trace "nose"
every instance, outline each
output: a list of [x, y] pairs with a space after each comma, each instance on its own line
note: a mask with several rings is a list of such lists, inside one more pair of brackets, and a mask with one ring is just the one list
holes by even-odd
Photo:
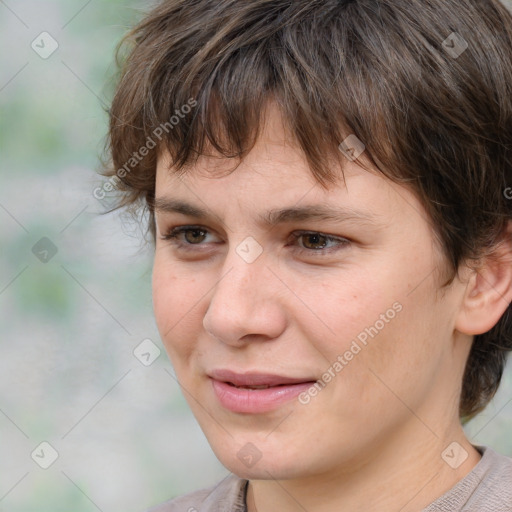
[[260, 341], [269, 341], [278, 337], [284, 330], [286, 326], [286, 316], [283, 301], [284, 294], [279, 292], [283, 285], [271, 270], [263, 253], [254, 261], [248, 264], [233, 248], [226, 257], [220, 277], [212, 291], [211, 298], [206, 312], [203, 318], [203, 327], [210, 335], [226, 344], [239, 347], [251, 342]]

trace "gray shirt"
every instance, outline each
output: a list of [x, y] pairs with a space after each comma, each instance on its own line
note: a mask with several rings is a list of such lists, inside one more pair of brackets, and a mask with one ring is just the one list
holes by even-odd
[[[425, 508], [422, 512], [512, 512], [512, 459], [496, 453], [491, 448], [476, 446], [477, 450], [483, 455], [480, 461], [467, 476], [460, 481], [451, 489]], [[214, 487], [197, 491], [171, 500], [151, 509], [146, 512], [246, 512], [246, 495], [248, 482], [231, 474]]]

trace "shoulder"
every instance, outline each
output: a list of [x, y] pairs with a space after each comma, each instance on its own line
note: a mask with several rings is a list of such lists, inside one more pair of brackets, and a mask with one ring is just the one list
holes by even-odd
[[243, 512], [245, 508], [245, 491], [248, 481], [239, 478], [231, 474], [220, 482], [210, 488], [206, 488], [175, 498], [150, 509], [145, 512]]
[[502, 511], [512, 512], [512, 458], [497, 453], [490, 448], [486, 448], [486, 452], [489, 456], [488, 466], [482, 471], [481, 492], [482, 497], [486, 497], [490, 504], [494, 503], [494, 511]]
[[[475, 498], [480, 499], [485, 498], [488, 502], [492, 501], [492, 496], [497, 499], [494, 510], [503, 510], [502, 506], [505, 502], [507, 506], [507, 511], [512, 511], [512, 458], [499, 454], [489, 447], [476, 447], [483, 453], [483, 457], [474, 469], [461, 483], [467, 482], [464, 488], [471, 489]], [[472, 503], [470, 499], [468, 503]]]
[[499, 454], [489, 447], [479, 446], [475, 447], [484, 455], [472, 471], [454, 487], [424, 510], [424, 512], [456, 512], [460, 510], [477, 510], [481, 512], [512, 512], [512, 458]]

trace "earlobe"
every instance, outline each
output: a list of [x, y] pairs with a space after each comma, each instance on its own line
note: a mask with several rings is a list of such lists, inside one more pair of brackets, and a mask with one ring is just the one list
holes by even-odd
[[472, 271], [467, 284], [461, 307], [454, 327], [459, 331], [469, 335], [478, 335], [487, 332], [494, 327], [509, 306], [512, 301], [512, 223], [509, 222], [508, 227], [504, 232], [500, 242], [492, 253], [480, 261], [480, 265]]

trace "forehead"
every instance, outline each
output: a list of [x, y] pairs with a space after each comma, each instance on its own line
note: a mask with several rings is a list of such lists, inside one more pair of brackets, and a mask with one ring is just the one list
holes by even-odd
[[[252, 181], [254, 186], [257, 181], [257, 175], [266, 177], [267, 181], [272, 179], [274, 186], [281, 181], [289, 187], [299, 185], [312, 187], [319, 184], [312, 173], [304, 154], [295, 139], [279, 108], [274, 101], [268, 101], [265, 107], [260, 126], [260, 132], [252, 149], [241, 161], [235, 158], [226, 158], [209, 145], [193, 164], [186, 164], [183, 168], [183, 181], [193, 181], [205, 178], [211, 179], [224, 177], [233, 171], [238, 175], [244, 174], [243, 178], [245, 182]], [[172, 183], [178, 185], [179, 176], [174, 170], [171, 164], [171, 158], [168, 151], [162, 151], [157, 162], [157, 187]], [[338, 177], [336, 184], [343, 184], [344, 175], [353, 173], [357, 166], [347, 160], [347, 165], [339, 169]], [[332, 155], [325, 155], [325, 162], [332, 160]]]
[[376, 222], [383, 216], [397, 216], [411, 209], [426, 220], [425, 212], [413, 194], [402, 186], [394, 183], [377, 170], [369, 168], [365, 159], [366, 169], [345, 158], [343, 168], [332, 157], [326, 156], [337, 168], [339, 177], [335, 183], [323, 186], [315, 178], [302, 151], [292, 136], [278, 108], [270, 102], [266, 111], [261, 131], [252, 150], [240, 161], [213, 153], [200, 156], [197, 161], [184, 167], [183, 172], [177, 173], [172, 167], [170, 154], [164, 151], [158, 159], [155, 191], [157, 211], [171, 209], [162, 207], [166, 201], [169, 206], [169, 200], [185, 202], [190, 206], [194, 205], [197, 210], [212, 209], [227, 211], [236, 208], [260, 213], [260, 219], [267, 212], [278, 208], [319, 207], [335, 206], [355, 215]]

